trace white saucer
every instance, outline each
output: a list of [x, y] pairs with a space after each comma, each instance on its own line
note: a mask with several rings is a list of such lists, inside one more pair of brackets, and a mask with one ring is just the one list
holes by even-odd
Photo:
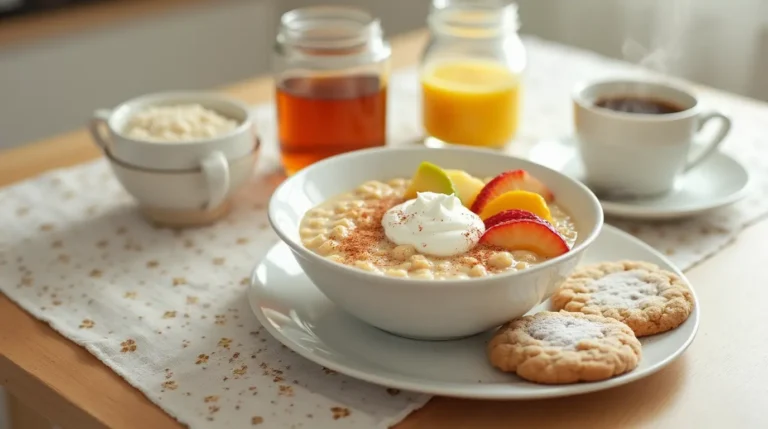
[[[749, 191], [749, 173], [740, 163], [731, 157], [720, 152], [714, 152], [711, 156], [680, 179], [673, 191], [661, 197], [645, 199], [609, 200], [600, 198], [601, 205], [606, 215], [630, 219], [663, 220], [687, 217], [700, 214], [735, 203], [746, 196]], [[578, 180], [583, 181], [584, 173], [582, 164], [573, 143], [568, 140], [561, 141], [542, 142], [532, 149], [529, 158], [533, 161], [556, 169]]]
[[[485, 346], [491, 332], [460, 340], [436, 342], [410, 340], [383, 332], [352, 317], [330, 302], [305, 276], [286, 245], [281, 242], [273, 247], [254, 270], [249, 295], [251, 307], [262, 325], [278, 340], [302, 356], [323, 366], [356, 378], [389, 387], [444, 396], [491, 399], [526, 399], [565, 396], [601, 390], [625, 384], [652, 374], [672, 362], [690, 345], [696, 333], [699, 319], [698, 300], [693, 313], [685, 323], [675, 330], [642, 340], [643, 354], [639, 367], [627, 374], [604, 381], [561, 386], [538, 385], [496, 370], [486, 361]], [[642, 242], [610, 226], [606, 226], [586, 254], [584, 263], [625, 258], [653, 262], [682, 276], [663, 256]], [[534, 312], [548, 308], [548, 301], [531, 311]]]

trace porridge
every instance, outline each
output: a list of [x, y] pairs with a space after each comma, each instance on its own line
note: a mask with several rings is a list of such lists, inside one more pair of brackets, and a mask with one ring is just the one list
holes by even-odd
[[384, 182], [375, 180], [364, 183], [352, 191], [326, 201], [306, 213], [300, 224], [300, 236], [304, 246], [325, 258], [370, 272], [395, 277], [422, 279], [449, 279], [479, 277], [505, 272], [521, 270], [569, 251], [577, 237], [576, 229], [569, 215], [553, 201], [554, 197], [542, 184], [522, 170], [504, 173], [485, 182], [458, 170], [444, 170], [424, 162], [412, 179], [398, 178]]
[[185, 104], [185, 105], [151, 106], [137, 113], [129, 119], [124, 129], [125, 135], [131, 138], [161, 142], [179, 142], [219, 136], [231, 131], [238, 127], [238, 122], [197, 104]]

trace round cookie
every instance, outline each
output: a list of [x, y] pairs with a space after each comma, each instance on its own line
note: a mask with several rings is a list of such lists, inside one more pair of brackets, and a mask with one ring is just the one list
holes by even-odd
[[641, 344], [628, 326], [613, 319], [600, 316], [565, 312], [541, 312], [511, 321], [500, 327], [488, 345], [488, 354], [491, 365], [505, 372], [514, 372], [523, 379], [544, 384], [568, 384], [583, 381], [600, 381], [635, 369], [641, 357]]
[[637, 337], [652, 335], [674, 329], [680, 325], [690, 316], [694, 305], [693, 296], [689, 287], [680, 277], [651, 263], [632, 261], [620, 261], [595, 264], [578, 268], [558, 289], [551, 298], [554, 309], [609, 317], [627, 324], [634, 332]]

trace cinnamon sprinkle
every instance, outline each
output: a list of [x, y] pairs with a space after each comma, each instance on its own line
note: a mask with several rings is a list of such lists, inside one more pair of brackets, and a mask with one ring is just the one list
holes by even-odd
[[[352, 264], [356, 261], [374, 259], [371, 251], [377, 247], [381, 241], [387, 240], [381, 222], [384, 215], [389, 209], [402, 202], [402, 198], [385, 198], [380, 200], [368, 200], [362, 210], [364, 210], [361, 216], [362, 221], [358, 221], [356, 227], [350, 231], [349, 235], [341, 240], [337, 249], [341, 252], [344, 259], [344, 263]], [[400, 212], [398, 217], [402, 223], [406, 217], [404, 213]], [[384, 260], [378, 261], [373, 262], [379, 265], [387, 265]]]
[[[346, 237], [340, 240], [336, 248], [340, 253], [343, 263], [350, 265], [361, 260], [369, 261], [377, 267], [397, 266], [404, 262], [390, 257], [389, 254], [379, 255], [374, 252], [383, 242], [390, 243], [385, 234], [381, 224], [383, 216], [388, 210], [404, 201], [402, 197], [391, 197], [378, 200], [366, 200], [357, 224]], [[482, 244], [478, 244], [466, 253], [449, 257], [429, 257], [437, 264], [444, 261], [448, 261], [455, 265], [467, 265], [465, 258], [474, 258], [489, 272], [498, 272], [503, 270], [491, 266], [488, 262], [493, 255], [504, 250], [503, 248]], [[471, 228], [462, 234], [469, 242], [475, 242], [482, 235], [480, 230], [476, 228]], [[406, 223], [414, 214], [407, 215], [401, 211], [396, 216], [398, 223]]]

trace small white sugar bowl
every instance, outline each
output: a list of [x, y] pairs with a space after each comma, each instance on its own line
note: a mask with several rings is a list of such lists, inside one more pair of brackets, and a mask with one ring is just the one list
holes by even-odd
[[227, 214], [231, 205], [231, 197], [251, 176], [257, 159], [260, 145], [251, 112], [245, 104], [222, 95], [204, 92], [165, 92], [142, 96], [122, 103], [112, 110], [100, 109], [95, 111], [89, 127], [94, 141], [103, 151], [120, 183], [137, 201], [143, 213], [153, 222], [169, 226], [194, 226], [212, 223]]

